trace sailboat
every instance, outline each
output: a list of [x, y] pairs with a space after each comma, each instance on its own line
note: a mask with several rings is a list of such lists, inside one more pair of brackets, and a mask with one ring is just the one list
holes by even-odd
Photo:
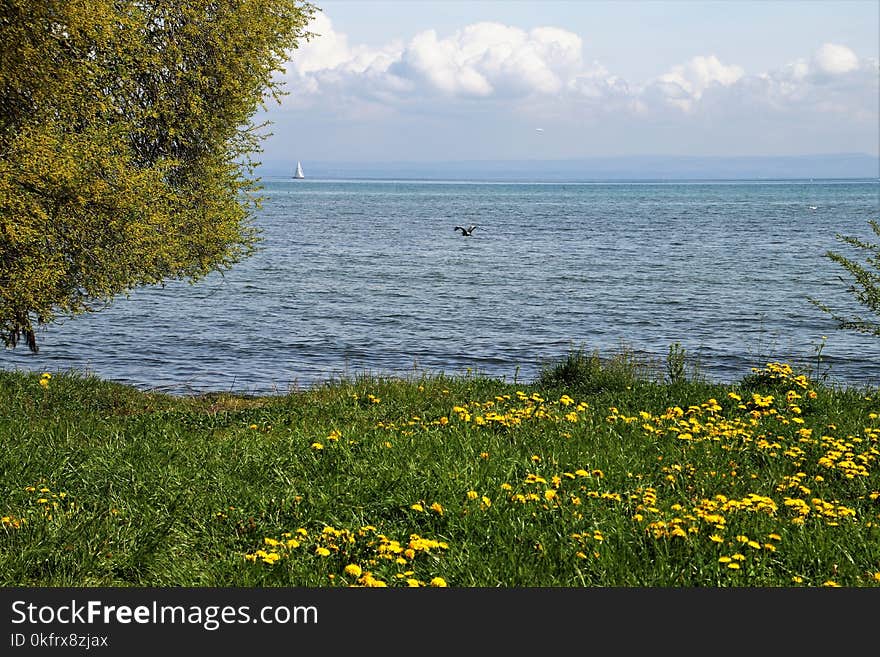
[[303, 171], [302, 169], [301, 164], [298, 160], [296, 170], [293, 176], [294, 179], [303, 179], [304, 177]]

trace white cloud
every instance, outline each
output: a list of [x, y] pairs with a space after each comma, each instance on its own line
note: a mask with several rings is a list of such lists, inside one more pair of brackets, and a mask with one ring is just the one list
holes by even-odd
[[358, 78], [370, 78], [371, 87], [397, 91], [404, 95], [414, 93], [451, 98], [523, 97], [533, 94], [554, 94], [560, 92], [569, 81], [581, 71], [581, 39], [573, 33], [554, 27], [541, 27], [528, 31], [497, 23], [485, 22], [469, 25], [443, 39], [432, 29], [415, 35], [405, 45], [391, 44], [381, 50], [350, 46], [346, 36], [335, 31], [329, 18], [319, 13], [309, 29], [320, 35], [291, 53], [292, 62], [286, 78], [288, 88], [292, 93], [309, 95], [343, 86], [359, 87]]
[[696, 56], [683, 66], [676, 66], [668, 73], [660, 77], [660, 81], [677, 83], [695, 98], [699, 98], [704, 90], [713, 84], [728, 86], [734, 83], [744, 75], [743, 69], [738, 66], [727, 66], [721, 63], [715, 55], [709, 56]]
[[696, 56], [683, 65], [676, 66], [647, 85], [645, 94], [647, 99], [653, 99], [673, 105], [685, 111], [691, 111], [707, 89], [715, 85], [726, 87], [733, 85], [745, 75], [744, 70], [740, 66], [722, 64], [714, 54], [709, 56]]
[[581, 40], [577, 35], [557, 28], [537, 28], [529, 32], [497, 23], [483, 22], [467, 26], [446, 38], [440, 38], [433, 30], [417, 34], [400, 53], [400, 59], [389, 66], [388, 73], [413, 81], [423, 92], [455, 97], [513, 97], [534, 94], [554, 94], [561, 90], [566, 79], [580, 68]]
[[859, 59], [853, 51], [845, 46], [830, 43], [826, 43], [819, 48], [814, 55], [813, 60], [817, 68], [822, 72], [834, 75], [845, 73], [855, 70], [860, 66]]
[[848, 46], [824, 43], [810, 56], [751, 75], [735, 63], [723, 62], [713, 54], [698, 55], [645, 83], [621, 79], [596, 61], [588, 64], [583, 60], [584, 43], [578, 34], [554, 26], [526, 30], [494, 22], [474, 23], [443, 37], [433, 30], [422, 31], [405, 42], [394, 42], [378, 48], [350, 44], [346, 35], [336, 31], [327, 15], [319, 13], [310, 29], [320, 35], [291, 53], [292, 61], [285, 79], [289, 94], [284, 103], [290, 110], [315, 105], [323, 112], [342, 116], [379, 117], [414, 108], [436, 115], [446, 111], [465, 112], [479, 104], [492, 103], [493, 110], [539, 118], [543, 114], [584, 118], [623, 114], [631, 116], [692, 116], [711, 113], [719, 116], [768, 110], [778, 113], [798, 111], [841, 114], [864, 120], [877, 116], [878, 61], [859, 58]]
[[803, 116], [807, 114], [826, 114], [857, 121], [877, 121], [878, 109], [878, 83], [880, 79], [880, 69], [876, 60], [859, 58], [848, 48], [825, 43], [809, 59], [800, 58], [780, 68], [740, 79], [718, 104], [728, 113], [741, 112], [770, 111], [778, 115]]
[[400, 59], [389, 67], [388, 72], [400, 78], [413, 82], [425, 92], [438, 92], [443, 95], [452, 96], [488, 96], [492, 94], [493, 88], [489, 81], [480, 71], [473, 55], [461, 47], [465, 44], [439, 39], [434, 31], [430, 30], [416, 35], [401, 53]]
[[372, 69], [387, 67], [391, 61], [399, 55], [400, 44], [392, 43], [382, 49], [371, 49], [365, 46], [349, 46], [347, 35], [335, 31], [329, 18], [324, 14], [319, 12], [315, 16], [308, 29], [317, 35], [289, 53], [293, 71], [303, 77], [307, 77], [311, 74], [335, 70], [353, 73], [364, 73]]

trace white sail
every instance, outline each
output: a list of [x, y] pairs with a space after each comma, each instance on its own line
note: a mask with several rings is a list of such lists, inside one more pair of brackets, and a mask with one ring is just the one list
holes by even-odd
[[303, 170], [302, 169], [301, 164], [298, 160], [295, 173], [293, 177], [299, 179], [304, 178]]

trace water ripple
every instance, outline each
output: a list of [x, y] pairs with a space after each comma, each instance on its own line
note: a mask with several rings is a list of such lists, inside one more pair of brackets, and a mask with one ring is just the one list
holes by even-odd
[[[853, 308], [837, 267], [822, 254], [839, 246], [834, 234], [869, 235], [866, 225], [880, 210], [877, 184], [649, 184], [535, 185], [280, 181], [267, 184], [268, 197], [255, 221], [264, 236], [260, 251], [222, 276], [213, 274], [195, 286], [182, 283], [140, 289], [100, 313], [69, 319], [40, 332], [41, 353], [34, 355], [19, 349], [0, 352], [0, 368], [37, 371], [84, 370], [141, 387], [184, 394], [203, 391], [280, 392], [355, 373], [404, 374], [416, 371], [478, 372], [510, 379], [532, 379], [548, 359], [560, 357], [575, 346], [612, 353], [624, 346], [658, 360], [674, 341], [699, 358], [702, 372], [719, 381], [735, 381], [771, 358], [815, 365], [815, 350], [826, 335], [822, 364], [836, 382], [857, 385], [879, 382], [880, 340], [837, 330], [831, 321], [807, 301], [808, 296]], [[464, 238], [452, 228], [463, 221], [480, 225], [474, 236]]]

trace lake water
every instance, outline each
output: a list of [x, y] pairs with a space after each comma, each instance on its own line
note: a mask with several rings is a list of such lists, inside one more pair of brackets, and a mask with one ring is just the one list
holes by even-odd
[[[343, 376], [475, 372], [523, 382], [535, 379], [543, 363], [578, 347], [608, 355], [623, 348], [663, 360], [671, 343], [680, 342], [710, 380], [735, 381], [772, 359], [809, 363], [826, 335], [822, 361], [832, 380], [845, 385], [880, 384], [880, 338], [841, 331], [806, 299], [812, 297], [857, 309], [840, 278], [843, 270], [822, 255], [829, 249], [844, 250], [835, 233], [873, 237], [867, 221], [880, 218], [880, 185], [875, 181], [514, 184], [394, 181], [321, 181], [267, 180], [264, 205], [254, 219], [264, 238], [259, 252], [226, 272], [192, 285], [181, 283], [139, 289], [100, 312], [65, 320], [37, 334], [41, 350], [35, 356], [22, 347], [0, 352], [0, 368], [55, 372], [73, 368], [147, 389], [184, 393], [226, 390], [247, 393], [283, 392]], [[453, 226], [477, 223], [473, 236], [464, 238]]]

